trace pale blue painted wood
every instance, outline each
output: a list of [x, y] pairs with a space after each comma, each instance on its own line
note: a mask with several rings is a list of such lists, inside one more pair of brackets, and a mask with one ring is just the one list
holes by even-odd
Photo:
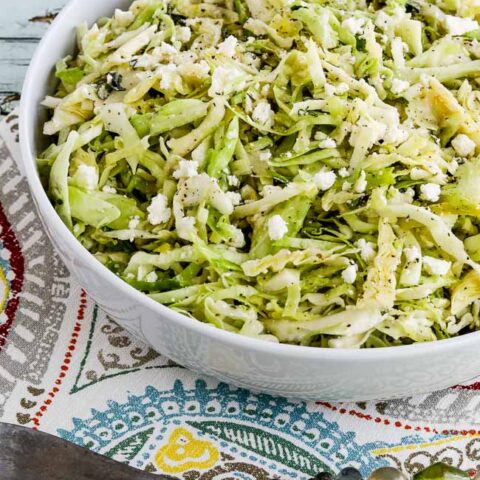
[[67, 3], [67, 0], [0, 0], [0, 114], [8, 113], [16, 104], [16, 99], [21, 88], [26, 70], [36, 45], [48, 27], [48, 14], [56, 12]]
[[0, 37], [31, 37], [38, 38], [42, 36], [45, 30], [47, 25], [41, 22], [30, 22], [29, 19], [47, 14], [49, 12], [55, 12], [68, 2], [65, 0], [1, 0], [0, 21]]
[[11, 38], [4, 39], [0, 37], [0, 92], [12, 92], [19, 91], [21, 87], [27, 66], [36, 46], [36, 42], [32, 42], [27, 40], [19, 40]]

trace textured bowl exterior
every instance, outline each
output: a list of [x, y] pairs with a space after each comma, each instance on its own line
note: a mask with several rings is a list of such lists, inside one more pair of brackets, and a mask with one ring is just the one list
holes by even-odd
[[480, 375], [480, 332], [469, 334], [462, 337], [425, 344], [372, 350], [334, 350], [274, 344], [246, 338], [219, 330], [186, 317], [158, 304], [126, 284], [100, 264], [71, 234], [54, 211], [39, 180], [35, 164], [35, 157], [45, 144], [41, 131], [46, 112], [39, 105], [45, 94], [53, 89], [52, 70], [57, 60], [74, 49], [74, 28], [84, 21], [91, 23], [101, 16], [112, 14], [116, 7], [125, 8], [131, 3], [127, 0], [72, 0], [56, 19], [38, 48], [25, 80], [21, 106], [20, 130], [23, 164], [35, 203], [50, 238], [67, 267], [96, 302], [121, 325], [160, 352], [184, 366], [227, 382], [254, 390], [306, 400], [355, 401], [374, 399], [390, 399], [422, 393], [450, 386]]

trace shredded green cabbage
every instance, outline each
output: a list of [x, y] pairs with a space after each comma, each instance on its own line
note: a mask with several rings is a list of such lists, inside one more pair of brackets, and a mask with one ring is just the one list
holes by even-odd
[[128, 11], [119, 11], [90, 27], [81, 24], [77, 33], [78, 53], [57, 62], [58, 90], [42, 103], [52, 112], [43, 129], [53, 143], [38, 157], [39, 170], [57, 212], [79, 241], [115, 274], [156, 301], [193, 318], [245, 336], [279, 342], [331, 348], [385, 347], [448, 338], [480, 328], [480, 75], [480, 7], [474, 1], [390, 0], [383, 2], [341, 0], [135, 0]]

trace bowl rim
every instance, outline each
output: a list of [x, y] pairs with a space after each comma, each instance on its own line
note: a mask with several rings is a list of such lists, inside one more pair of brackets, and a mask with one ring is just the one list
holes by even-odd
[[223, 330], [184, 315], [169, 308], [155, 301], [122, 280], [101, 263], [78, 241], [56, 213], [41, 183], [36, 167], [34, 151], [34, 142], [30, 143], [28, 119], [35, 116], [35, 109], [39, 107], [31, 98], [38, 81], [36, 72], [44, 57], [44, 53], [55, 37], [57, 28], [65, 18], [75, 17], [76, 6], [85, 0], [70, 0], [53, 21], [36, 48], [25, 77], [21, 95], [19, 121], [19, 137], [22, 159], [25, 166], [24, 173], [27, 179], [32, 197], [42, 217], [48, 220], [79, 259], [86, 264], [104, 281], [112, 284], [133, 301], [142, 304], [159, 315], [159, 321], [167, 321], [213, 340], [252, 352], [260, 352], [293, 359], [347, 362], [353, 361], [362, 363], [383, 360], [394, 361], [409, 357], [459, 350], [480, 342], [480, 331], [468, 333], [458, 337], [408, 345], [367, 349], [337, 349], [276, 343], [244, 336]]

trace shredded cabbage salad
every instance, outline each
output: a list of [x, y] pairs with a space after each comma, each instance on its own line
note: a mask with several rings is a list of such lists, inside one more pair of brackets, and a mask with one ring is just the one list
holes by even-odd
[[116, 10], [114, 16], [77, 28], [78, 54], [57, 62], [58, 91], [42, 103], [52, 112], [43, 130], [54, 142], [38, 159], [39, 170], [56, 210], [70, 230], [95, 257], [126, 282], [174, 310], [224, 330], [271, 341], [334, 348], [383, 347], [442, 339], [480, 328], [480, 158], [480, 5], [474, 0], [208, 0], [136, 0], [127, 11]]

